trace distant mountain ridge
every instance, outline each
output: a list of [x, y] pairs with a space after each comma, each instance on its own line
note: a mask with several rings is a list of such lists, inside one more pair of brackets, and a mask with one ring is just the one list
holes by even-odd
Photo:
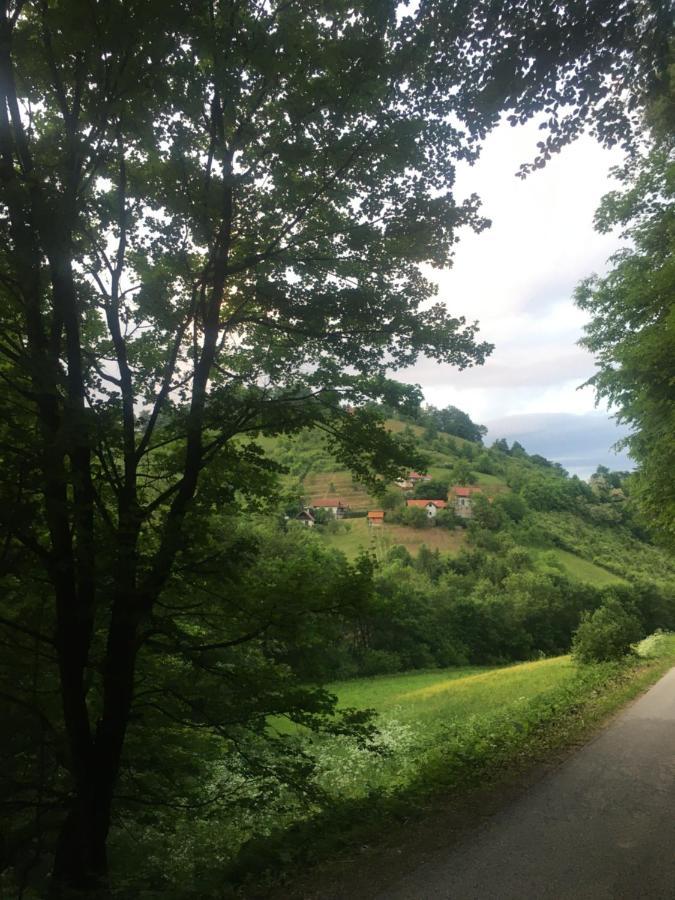
[[489, 446], [495, 439], [504, 438], [510, 442], [517, 441], [523, 445], [529, 453], [537, 453], [560, 464], [571, 473], [585, 479], [601, 464], [615, 470], [632, 470], [635, 465], [625, 451], [613, 451], [612, 446], [626, 436], [630, 430], [601, 413], [576, 414], [554, 413], [532, 413], [507, 416], [485, 423], [488, 429], [484, 442]]

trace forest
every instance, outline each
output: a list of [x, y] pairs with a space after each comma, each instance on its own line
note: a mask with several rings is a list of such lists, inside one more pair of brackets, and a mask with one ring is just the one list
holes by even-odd
[[[320, 858], [391, 810], [409, 811], [421, 796], [487, 781], [511, 760], [531, 758], [601, 715], [602, 698], [626, 698], [672, 660], [675, 617], [673, 546], [675, 415], [673, 400], [672, 16], [667, 2], [587, 3], [297, 0], [0, 0], [0, 712], [3, 721], [0, 773], [0, 894], [27, 899], [253, 896], [314, 853]], [[493, 350], [468, 309], [448, 308], [427, 271], [451, 266], [459, 234], [489, 228], [478, 197], [455, 192], [456, 167], [475, 162], [488, 135], [501, 123], [539, 123], [541, 138], [518, 172], [525, 179], [585, 133], [627, 159], [596, 217], [597, 229], [623, 228], [629, 242], [605, 274], [580, 283], [575, 303], [589, 314], [584, 341], [599, 366], [590, 384], [630, 427], [634, 473], [599, 470], [588, 484], [514, 441], [484, 445], [485, 428], [455, 406], [436, 408], [398, 374], [421, 358], [460, 371], [485, 364]], [[318, 511], [310, 528], [296, 516], [335, 495], [346, 500], [343, 518]], [[469, 492], [471, 516], [452, 506], [459, 487]]]

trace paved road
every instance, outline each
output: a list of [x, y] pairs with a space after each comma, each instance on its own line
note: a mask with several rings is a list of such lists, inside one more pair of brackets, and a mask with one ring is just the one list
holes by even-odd
[[594, 740], [481, 829], [444, 854], [440, 853], [401, 881], [373, 897], [378, 900], [609, 900], [675, 900], [675, 669], [673, 669]]

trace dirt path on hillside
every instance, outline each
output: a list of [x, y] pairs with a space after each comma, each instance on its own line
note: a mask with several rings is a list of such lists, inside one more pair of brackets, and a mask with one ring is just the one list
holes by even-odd
[[357, 861], [342, 883], [299, 895], [318, 900], [639, 900], [675, 900], [675, 668], [620, 715], [593, 740], [517, 798], [495, 810], [491, 818], [461, 836], [449, 829], [445, 843], [441, 833], [425, 855], [403, 851], [389, 871], [376, 863], [368, 873]]

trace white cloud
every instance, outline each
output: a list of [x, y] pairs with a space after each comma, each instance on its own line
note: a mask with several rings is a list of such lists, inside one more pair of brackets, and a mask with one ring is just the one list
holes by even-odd
[[582, 138], [524, 181], [514, 176], [520, 164], [532, 158], [540, 134], [535, 124], [515, 129], [504, 123], [488, 139], [479, 163], [459, 169], [455, 191], [458, 200], [474, 191], [482, 197], [484, 214], [493, 220], [492, 228], [478, 235], [464, 231], [451, 269], [427, 271], [439, 286], [439, 297], [453, 314], [480, 321], [482, 338], [495, 344], [495, 351], [483, 367], [461, 372], [425, 359], [397, 377], [422, 384], [428, 402], [443, 406], [453, 402], [478, 419], [532, 412], [581, 413], [594, 409], [593, 391], [576, 389], [594, 372], [592, 356], [577, 346], [586, 316], [573, 305], [573, 290], [582, 277], [605, 269], [608, 257], [619, 247], [617, 236], [596, 234], [592, 219], [602, 195], [613, 187], [608, 170], [621, 161], [618, 152], [605, 150], [589, 137]]

